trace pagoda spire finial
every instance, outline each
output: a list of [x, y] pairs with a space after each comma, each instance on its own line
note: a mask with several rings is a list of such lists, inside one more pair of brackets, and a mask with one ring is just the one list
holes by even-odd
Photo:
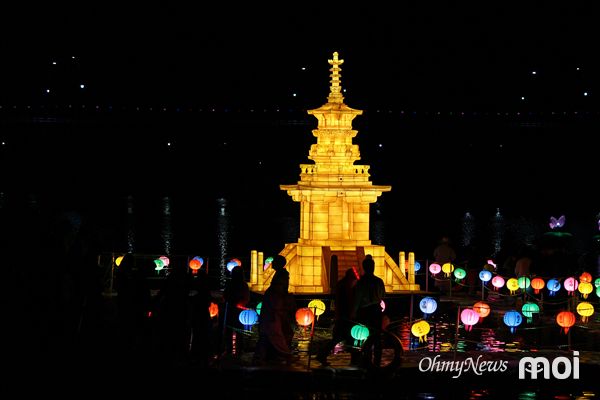
[[332, 68], [330, 68], [331, 74], [331, 80], [330, 93], [328, 97], [328, 103], [343, 103], [343, 100], [341, 84], [341, 70], [340, 65], [343, 64], [344, 60], [338, 58], [338, 52], [333, 52], [333, 59], [329, 59], [328, 63], [332, 65]]

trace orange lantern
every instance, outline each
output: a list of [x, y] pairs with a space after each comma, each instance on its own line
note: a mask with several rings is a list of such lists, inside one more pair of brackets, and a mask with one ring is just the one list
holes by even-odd
[[297, 323], [300, 325], [305, 327], [312, 324], [314, 317], [313, 311], [310, 308], [306, 307], [305, 308], [301, 308], [297, 310], [295, 315]]
[[541, 278], [537, 277], [531, 280], [531, 286], [534, 290], [535, 294], [539, 294], [540, 290], [544, 288], [545, 284], [544, 280]]
[[556, 320], [559, 326], [563, 327], [564, 329], [564, 333], [567, 334], [569, 329], [573, 326], [576, 320], [575, 316], [572, 312], [568, 311], [562, 311], [557, 315]]
[[590, 283], [592, 282], [592, 278], [591, 274], [587, 272], [583, 272], [579, 278], [580, 282], [586, 282]]
[[473, 310], [478, 314], [480, 318], [484, 318], [490, 315], [491, 310], [490, 306], [486, 303], [482, 301], [479, 301], [473, 305]]
[[218, 305], [212, 302], [211, 302], [208, 308], [209, 312], [210, 318], [214, 318], [214, 317], [218, 316], [219, 310]]

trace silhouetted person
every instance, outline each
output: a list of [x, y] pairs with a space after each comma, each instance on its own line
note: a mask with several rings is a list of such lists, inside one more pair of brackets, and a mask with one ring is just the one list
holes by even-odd
[[189, 337], [188, 324], [190, 279], [187, 274], [186, 265], [175, 263], [172, 267], [159, 292], [157, 299], [158, 304], [157, 315], [159, 338], [159, 345], [160, 355], [168, 361], [176, 364], [185, 361], [189, 348]]
[[134, 258], [132, 254], [128, 253], [124, 257], [116, 271], [116, 280], [115, 285], [117, 293], [118, 319], [122, 347], [125, 352], [140, 351], [147, 337], [148, 331], [148, 313], [151, 308], [151, 295], [149, 286], [141, 269], [136, 267]]
[[[224, 334], [225, 348], [230, 355], [233, 351], [233, 332], [240, 331], [244, 328], [239, 319], [240, 313], [247, 308], [250, 298], [250, 290], [248, 285], [244, 278], [243, 268], [240, 266], [235, 266], [231, 272], [231, 277], [227, 284], [223, 294], [226, 305]], [[239, 351], [243, 345], [243, 340], [241, 335], [236, 335], [236, 341]]]
[[[355, 323], [354, 307], [355, 297], [355, 289], [357, 281], [353, 268], [348, 268], [344, 277], [337, 282], [335, 289], [335, 318], [331, 341], [329, 339], [320, 350], [317, 356], [317, 360], [324, 366], [329, 365], [327, 358], [337, 343], [344, 341], [349, 343], [352, 339], [351, 334], [351, 329]], [[352, 354], [354, 360], [356, 354], [354, 351]]]
[[204, 269], [200, 269], [192, 281], [190, 316], [191, 334], [191, 347], [190, 354], [192, 362], [202, 367], [208, 366], [211, 342], [211, 320], [209, 311], [209, 307], [211, 302], [211, 296], [208, 283], [208, 278]]
[[385, 286], [382, 279], [374, 275], [375, 263], [371, 255], [367, 255], [362, 263], [363, 270], [363, 274], [356, 286], [356, 295], [355, 308], [358, 321], [369, 328], [370, 336], [374, 337], [373, 342], [374, 346], [372, 355], [370, 347], [365, 350], [365, 355], [368, 359], [372, 359], [375, 366], [379, 366], [381, 359], [381, 342], [379, 339], [382, 326], [382, 315], [381, 302], [385, 295]]
[[275, 272], [270, 285], [263, 297], [259, 328], [259, 339], [257, 344], [253, 361], [254, 365], [261, 365], [268, 361], [284, 361], [289, 364], [292, 359], [291, 341], [293, 337], [295, 322], [296, 303], [293, 295], [288, 293], [289, 279], [289, 273], [283, 269], [285, 258], [277, 260], [277, 256], [273, 263], [275, 266]]

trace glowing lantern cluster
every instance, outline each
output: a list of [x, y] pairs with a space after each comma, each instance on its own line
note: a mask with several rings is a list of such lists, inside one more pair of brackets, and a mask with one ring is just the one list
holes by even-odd
[[522, 317], [520, 313], [518, 311], [514, 310], [510, 310], [505, 313], [503, 318], [503, 322], [510, 328], [511, 333], [515, 332], [517, 326], [519, 326], [522, 322]]
[[425, 297], [420, 301], [419, 306], [424, 315], [425, 318], [429, 315], [436, 311], [437, 307], [437, 303], [435, 299], [431, 297]]
[[570, 328], [574, 325], [576, 321], [576, 317], [575, 316], [572, 312], [568, 311], [562, 311], [557, 315], [556, 320], [558, 324], [558, 325], [562, 327], [565, 334], [567, 334], [569, 329]]
[[486, 303], [482, 301], [478, 301], [480, 302], [476, 302], [473, 306], [473, 310], [478, 314], [480, 318], [484, 318], [490, 315], [491, 310], [490, 306]]
[[313, 312], [310, 308], [306, 307], [297, 310], [295, 314], [296, 320], [299, 325], [305, 327], [312, 324], [314, 320], [314, 316]]
[[531, 323], [533, 320], [533, 314], [535, 314], [539, 313], [540, 309], [538, 305], [539, 304], [528, 302], [523, 305], [521, 310], [523, 315], [528, 318], [527, 319], [527, 323]]
[[588, 318], [594, 313], [594, 308], [592, 304], [588, 302], [580, 302], [577, 306], [576, 310], [578, 314], [582, 317], [582, 322], [588, 322]]
[[429, 270], [434, 276], [438, 274], [442, 269], [442, 268], [439, 264], [435, 263], [431, 263], [429, 267]]
[[237, 266], [241, 266], [242, 264], [240, 260], [236, 258], [234, 258], [229, 261], [226, 266], [227, 270], [230, 272]]
[[531, 286], [534, 290], [535, 294], [539, 294], [541, 289], [543, 289], [545, 285], [544, 279], [537, 277], [531, 280]]
[[419, 342], [426, 342], [427, 336], [426, 336], [430, 331], [430, 326], [428, 322], [423, 320], [422, 320], [415, 323], [411, 326], [411, 332], [414, 336], [419, 338]]
[[369, 330], [366, 326], [358, 324], [354, 325], [351, 329], [351, 335], [354, 340], [355, 338], [354, 346], [361, 346], [364, 341], [368, 338], [369, 334]]
[[258, 315], [255, 310], [250, 309], [246, 309], [241, 312], [239, 316], [239, 320], [244, 326], [246, 330], [250, 330], [253, 325], [258, 321]]
[[453, 264], [449, 263], [446, 263], [442, 265], [442, 272], [444, 272], [445, 277], [449, 277], [450, 275], [454, 270], [455, 269]]
[[475, 310], [466, 308], [462, 311], [460, 316], [461, 320], [465, 326], [466, 331], [470, 331], [472, 330], [472, 326], [476, 324], [479, 320], [479, 315]]

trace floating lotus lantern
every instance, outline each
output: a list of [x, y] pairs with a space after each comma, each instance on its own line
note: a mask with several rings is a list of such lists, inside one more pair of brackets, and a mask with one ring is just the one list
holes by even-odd
[[264, 262], [263, 269], [263, 271], [265, 271], [271, 266], [274, 259], [273, 257], [267, 257]]
[[580, 302], [577, 306], [576, 310], [578, 314], [582, 317], [582, 322], [586, 323], [587, 321], [588, 323], [588, 319], [594, 312], [594, 307], [591, 303], [587, 302]]
[[476, 324], [479, 320], [480, 315], [475, 311], [472, 309], [467, 308], [462, 310], [460, 318], [464, 325], [465, 325], [465, 329], [468, 331], [472, 331], [472, 326]]
[[416, 261], [414, 263], [414, 271], [417, 272], [421, 269], [421, 265], [420, 262]]
[[234, 258], [229, 261], [226, 266], [227, 270], [230, 272], [237, 266], [241, 266], [242, 264], [240, 260], [236, 258]]
[[381, 300], [380, 305], [382, 312], [384, 312], [386, 307], [386, 305], [384, 301], [385, 300]]
[[121, 263], [124, 258], [124, 256], [118, 256], [115, 260], [115, 264], [118, 268], [119, 267]]
[[492, 273], [488, 270], [482, 270], [479, 274], [479, 278], [482, 282], [486, 283], [492, 279]]
[[550, 279], [547, 283], [547, 288], [549, 291], [549, 295], [551, 296], [555, 296], [558, 291], [560, 290], [561, 286], [560, 282], [556, 279]]
[[411, 332], [414, 336], [419, 338], [419, 342], [426, 342], [427, 338], [427, 336], [426, 336], [430, 331], [430, 326], [428, 322], [423, 320], [422, 320], [415, 323], [411, 326]]
[[517, 279], [515, 278], [511, 278], [506, 282], [506, 286], [509, 290], [511, 295], [516, 293], [515, 292], [519, 289], [519, 283]]
[[325, 312], [326, 308], [326, 307], [323, 301], [318, 299], [314, 299], [316, 300], [311, 300], [308, 304], [308, 308], [312, 310], [315, 314], [318, 320], [319, 316], [323, 314]]
[[573, 277], [567, 277], [564, 282], [564, 286], [567, 291], [569, 295], [572, 295], [579, 285], [577, 280]]
[[467, 273], [466, 272], [463, 268], [456, 268], [453, 273], [457, 281], [459, 281], [465, 278]]
[[425, 297], [420, 301], [419, 306], [421, 310], [424, 314], [424, 318], [436, 311], [437, 307], [437, 303], [435, 299], [431, 297]]
[[523, 276], [518, 278], [518, 285], [520, 289], [525, 290], [531, 285], [530, 279], [527, 277]]
[[168, 267], [170, 263], [170, 259], [166, 256], [160, 256], [159, 259], [162, 260], [163, 263], [165, 267]]
[[574, 325], [576, 321], [576, 317], [575, 316], [572, 312], [568, 311], [562, 311], [557, 315], [556, 320], [558, 324], [558, 325], [562, 327], [565, 334], [567, 334], [569, 329], [570, 328]]
[[589, 282], [581, 282], [578, 287], [578, 291], [583, 295], [581, 296], [585, 299], [587, 299], [588, 296], [594, 289], [593, 285]]
[[262, 302], [259, 302], [256, 307], [256, 311], [258, 315], [260, 315], [262, 307]]
[[313, 323], [314, 319], [314, 315], [312, 310], [308, 307], [304, 307], [297, 310], [295, 315], [297, 323], [301, 326], [305, 327]]
[[442, 268], [439, 264], [435, 263], [431, 263], [429, 267], [429, 271], [435, 276], [436, 275], [440, 272]]
[[511, 333], [515, 332], [517, 326], [519, 326], [522, 322], [522, 317], [520, 313], [515, 310], [511, 310], [506, 312], [503, 318], [504, 323], [510, 328]]
[[533, 319], [533, 314], [535, 314], [539, 313], [540, 309], [537, 303], [527, 302], [522, 307], [522, 313], [527, 319], [526, 323], [532, 323]]
[[192, 271], [195, 274], [202, 266], [204, 262], [204, 260], [200, 257], [195, 257], [189, 261], [189, 267]]
[[594, 282], [594, 286], [597, 288], [600, 287], [600, 278], [597, 278]]
[[495, 290], [497, 290], [503, 287], [505, 283], [505, 281], [503, 277], [499, 275], [496, 275], [492, 280], [492, 285], [493, 285]]
[[544, 279], [537, 277], [531, 280], [531, 286], [534, 290], [535, 294], [539, 294], [541, 289], [543, 289], [545, 285]]
[[449, 263], [446, 263], [442, 265], [442, 272], [444, 272], [445, 277], [449, 277], [450, 275], [454, 270], [455, 269], [453, 264]]
[[586, 282], [590, 283], [592, 282], [592, 278], [591, 274], [587, 272], [583, 272], [580, 277], [579, 280], [582, 284], [582, 282]]
[[218, 316], [219, 310], [218, 304], [211, 302], [208, 308], [210, 318], [214, 318], [214, 317]]
[[364, 341], [368, 338], [369, 334], [369, 330], [366, 326], [358, 324], [354, 325], [351, 329], [351, 335], [354, 340], [355, 338], [354, 346], [361, 346]]
[[246, 330], [251, 330], [251, 328], [258, 320], [258, 315], [255, 310], [250, 309], [246, 309], [241, 312], [239, 316], [239, 320], [244, 326]]
[[480, 318], [484, 318], [490, 315], [491, 310], [490, 306], [486, 303], [482, 301], [477, 301], [473, 306], [473, 310], [478, 314]]

